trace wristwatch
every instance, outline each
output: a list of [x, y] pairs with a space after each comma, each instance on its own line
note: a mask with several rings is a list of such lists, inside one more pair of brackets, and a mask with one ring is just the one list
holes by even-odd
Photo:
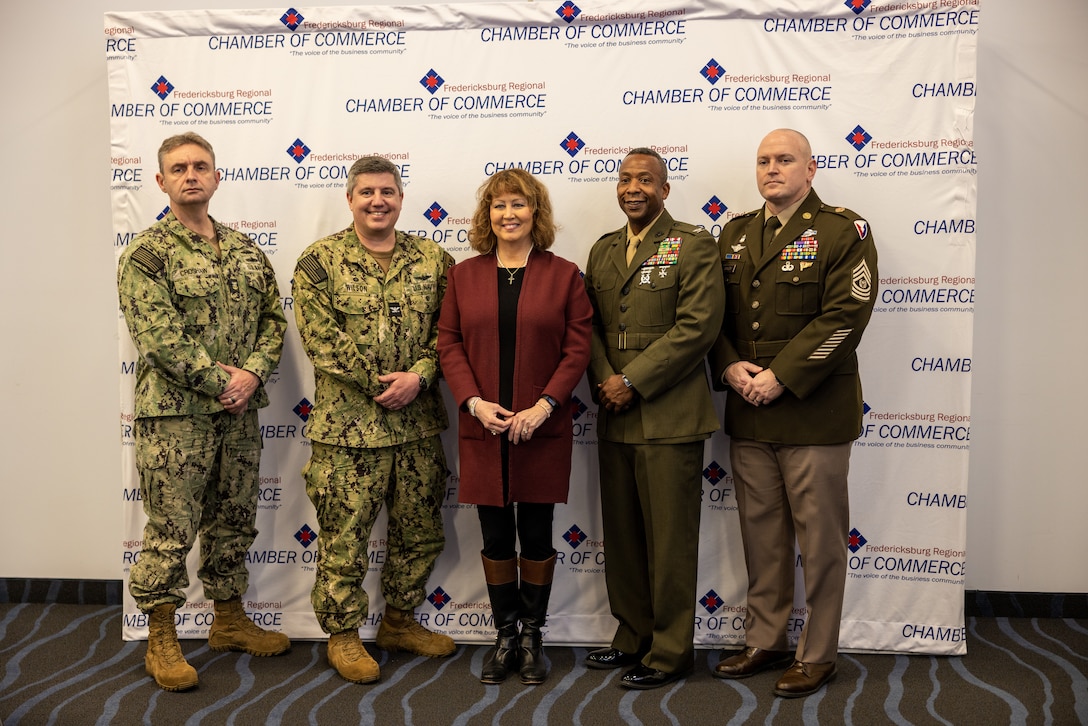
[[631, 388], [633, 387], [631, 382], [625, 374], [621, 374], [622, 378], [622, 381], [627, 388]]
[[428, 386], [428, 382], [426, 378], [420, 374], [416, 374], [419, 376], [419, 384], [420, 390], [426, 390]]

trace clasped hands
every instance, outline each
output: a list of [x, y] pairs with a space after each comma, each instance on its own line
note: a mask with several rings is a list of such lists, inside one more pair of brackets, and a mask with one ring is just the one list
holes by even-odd
[[612, 375], [597, 385], [599, 402], [610, 412], [622, 412], [627, 410], [634, 404], [637, 394], [633, 388], [629, 387], [624, 383], [622, 374], [618, 373]]
[[729, 365], [725, 372], [725, 382], [746, 401], [755, 406], [769, 404], [778, 398], [786, 389], [779, 381], [770, 368], [764, 368], [754, 363], [747, 361], [738, 361]]
[[417, 398], [421, 390], [421, 375], [410, 371], [399, 371], [378, 376], [378, 382], [388, 385], [386, 389], [372, 400], [385, 408], [392, 410], [398, 410], [407, 406]]
[[541, 406], [535, 405], [517, 412], [511, 411], [495, 403], [481, 399], [475, 404], [474, 414], [482, 426], [493, 435], [506, 434], [512, 444], [530, 440], [533, 434], [545, 421], [549, 416]]

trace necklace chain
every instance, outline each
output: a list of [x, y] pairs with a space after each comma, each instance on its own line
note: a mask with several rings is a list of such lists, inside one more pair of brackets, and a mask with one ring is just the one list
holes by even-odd
[[508, 273], [508, 284], [513, 285], [516, 273], [527, 265], [528, 258], [533, 248], [530, 248], [525, 257], [522, 266], [511, 269], [504, 264], [496, 248], [496, 257], [500, 266]]

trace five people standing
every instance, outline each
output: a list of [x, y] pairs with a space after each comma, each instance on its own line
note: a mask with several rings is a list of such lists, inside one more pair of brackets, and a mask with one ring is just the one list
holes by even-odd
[[[670, 191], [666, 162], [653, 148], [632, 148], [620, 165], [616, 199], [628, 222], [592, 245], [583, 282], [577, 266], [551, 253], [556, 227], [547, 189], [520, 168], [497, 172], [481, 186], [469, 238], [478, 255], [459, 264], [434, 241], [396, 231], [404, 191], [397, 166], [382, 157], [361, 157], [349, 170], [346, 196], [353, 224], [310, 245], [299, 258], [292, 278], [296, 323], [315, 372], [315, 404], [307, 426], [313, 452], [302, 473], [320, 525], [313, 609], [328, 638], [328, 661], [348, 682], [373, 683], [381, 671], [358, 637], [370, 603], [363, 586], [371, 528], [383, 504], [389, 516], [387, 558], [380, 581], [387, 605], [375, 640], [378, 647], [440, 658], [457, 649], [450, 637], [427, 630], [413, 616], [444, 543], [441, 507], [448, 472], [440, 436], [448, 421], [436, 380], [443, 374], [459, 411], [460, 502], [476, 504], [483, 544], [481, 559], [497, 633], [479, 680], [499, 684], [515, 671], [530, 686], [547, 678], [542, 641], [556, 557], [552, 534], [554, 506], [567, 500], [572, 454], [571, 396], [587, 367], [592, 395], [600, 406], [598, 455], [610, 609], [618, 624], [610, 646], [588, 653], [589, 668], [627, 668], [622, 686], [649, 690], [677, 681], [692, 670], [704, 442], [719, 426], [706, 373], [708, 353], [714, 387], [728, 391], [725, 416], [749, 582], [746, 650], [719, 662], [713, 675], [740, 679], [793, 661], [773, 691], [787, 697], [810, 695], [833, 678], [845, 581], [849, 450], [861, 427], [861, 391], [856, 350], [875, 303], [876, 250], [867, 222], [845, 208], [824, 205], [811, 187], [816, 168], [807, 138], [782, 128], [767, 135], [757, 151], [757, 184], [765, 206], [726, 224], [717, 243], [704, 228], [674, 220], [664, 207]], [[185, 556], [199, 530], [205, 594], [216, 603], [210, 646], [268, 656], [288, 649], [288, 639], [254, 626], [239, 604], [246, 587], [245, 553], [254, 539], [259, 439], [255, 409], [268, 403], [262, 383], [278, 364], [285, 325], [272, 268], [256, 245], [206, 214], [219, 179], [210, 145], [194, 133], [167, 139], [159, 153], [159, 185], [171, 200], [172, 214], [138, 237], [122, 257], [117, 277], [122, 309], [139, 352], [136, 404], [137, 458], [148, 525], [129, 587], [140, 609], [152, 615], [146, 669], [164, 689], [183, 690], [198, 682], [177, 644], [172, 612], [184, 602]], [[794, 539], [802, 556], [809, 617], [794, 654], [787, 650], [786, 623], [793, 606]], [[173, 440], [185, 441], [186, 456], [171, 457]], [[196, 469], [185, 466], [194, 452], [205, 452]]]

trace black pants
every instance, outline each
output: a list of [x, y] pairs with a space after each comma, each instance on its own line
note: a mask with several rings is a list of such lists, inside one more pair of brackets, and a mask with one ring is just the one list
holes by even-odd
[[502, 507], [482, 505], [477, 506], [483, 540], [483, 556], [496, 561], [512, 559], [516, 554], [516, 542], [520, 542], [522, 557], [528, 560], [545, 561], [556, 552], [552, 544], [552, 529], [554, 504], [521, 502]]

